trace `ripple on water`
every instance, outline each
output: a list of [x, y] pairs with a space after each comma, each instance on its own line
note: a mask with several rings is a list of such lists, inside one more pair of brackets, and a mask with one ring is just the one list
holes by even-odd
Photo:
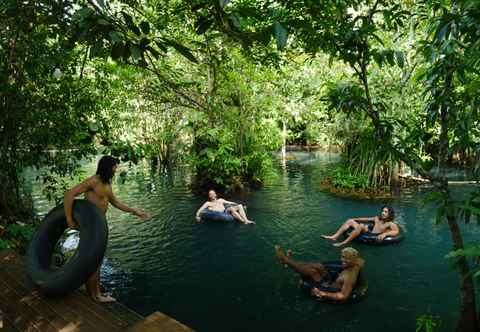
[[[438, 315], [446, 319], [443, 326], [450, 329], [457, 307], [457, 276], [443, 258], [451, 246], [446, 225], [434, 226], [436, 209], [420, 204], [429, 188], [407, 190], [391, 202], [397, 213], [397, 220], [406, 230], [406, 239], [400, 245], [379, 248], [353, 244], [366, 260], [365, 272], [370, 284], [368, 295], [360, 305], [336, 306], [320, 304], [298, 290], [298, 277], [278, 263], [272, 247], [277, 244], [294, 250], [294, 258], [303, 261], [320, 261], [338, 259], [341, 251], [320, 238], [321, 234], [334, 232], [347, 218], [378, 214], [380, 203], [339, 198], [319, 190], [319, 175], [337, 159], [317, 153], [298, 153], [297, 159], [287, 162], [264, 187], [249, 194], [225, 197], [246, 204], [249, 217], [258, 223], [254, 227], [231, 223], [195, 223], [194, 214], [207, 197], [194, 195], [189, 189], [190, 171], [185, 168], [162, 172], [152, 172], [150, 168], [141, 165], [129, 171], [125, 183], [115, 180], [113, 186], [116, 196], [127, 205], [145, 210], [153, 215], [151, 220], [143, 222], [133, 216], [111, 208], [107, 216], [110, 234], [106, 258], [102, 270], [102, 284], [123, 302], [144, 314], [160, 310], [201, 331], [225, 331], [225, 325], [233, 331], [266, 330], [291, 331], [321, 330], [328, 331], [372, 331], [372, 312], [375, 317], [375, 327], [393, 332], [415, 329], [415, 318], [424, 314]], [[45, 213], [53, 206], [40, 194], [41, 186], [36, 184], [32, 195], [38, 213]], [[467, 241], [475, 241], [480, 231], [475, 225], [463, 226]], [[94, 172], [95, 167], [94, 163], [86, 165], [87, 173]]]

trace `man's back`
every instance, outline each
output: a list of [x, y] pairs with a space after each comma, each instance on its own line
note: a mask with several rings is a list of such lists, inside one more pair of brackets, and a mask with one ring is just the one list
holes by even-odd
[[86, 180], [89, 189], [84, 194], [86, 199], [93, 203], [101, 209], [104, 214], [107, 212], [109, 200], [111, 196], [112, 192], [111, 185], [107, 183], [107, 184], [103, 183], [98, 175], [96, 175], [91, 177]]

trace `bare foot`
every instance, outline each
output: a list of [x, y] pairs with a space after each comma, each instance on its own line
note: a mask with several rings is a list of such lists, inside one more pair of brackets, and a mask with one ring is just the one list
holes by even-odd
[[247, 224], [255, 224], [255, 222], [250, 220], [248, 220], [244, 223]]
[[284, 253], [279, 245], [275, 245], [275, 248], [276, 254], [280, 262], [281, 263], [285, 266], [287, 266], [287, 262], [289, 258], [290, 257], [284, 254], [286, 253]]
[[105, 296], [101, 294], [100, 294], [95, 297], [97, 298], [94, 298], [95, 301], [101, 303], [111, 303], [116, 302], [116, 299], [112, 297], [107, 295]]
[[333, 246], [338, 247], [340, 247], [346, 244], [347, 243], [341, 242], [339, 243], [334, 243]]
[[337, 238], [333, 236], [323, 235], [321, 235], [322, 238], [335, 241], [337, 240]]

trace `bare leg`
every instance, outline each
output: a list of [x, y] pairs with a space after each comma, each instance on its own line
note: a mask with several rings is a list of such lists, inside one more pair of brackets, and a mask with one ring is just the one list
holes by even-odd
[[234, 209], [232, 208], [227, 209], [227, 211], [236, 219], [243, 223], [245, 223], [245, 221], [241, 215]]
[[89, 295], [93, 300], [97, 302], [106, 303], [114, 302], [117, 300], [116, 299], [110, 296], [106, 296], [101, 294], [100, 283], [100, 265], [97, 270], [94, 273], [88, 280], [86, 284], [87, 291]]
[[85, 284], [88, 295], [94, 300], [96, 300], [96, 296], [97, 290], [96, 286], [97, 280], [97, 274], [98, 270], [97, 270], [90, 277]]
[[332, 235], [328, 236], [329, 235], [321, 235], [322, 238], [336, 241], [339, 237], [342, 234], [350, 227], [354, 227], [359, 224], [354, 220], [352, 219], [348, 219], [337, 231], [337, 232]]
[[231, 207], [227, 209], [227, 213], [228, 212], [236, 219], [243, 223], [247, 224], [251, 224], [254, 222], [252, 222], [245, 218], [245, 219], [232, 207]]
[[354, 229], [347, 238], [343, 241], [338, 243], [334, 243], [333, 246], [339, 247], [344, 245], [350, 242], [361, 234], [364, 229], [363, 228], [361, 225], [356, 225]]
[[319, 263], [299, 262], [295, 262], [291, 257], [291, 250], [287, 251], [287, 255], [284, 254], [280, 246], [276, 245], [275, 248], [276, 254], [282, 264], [286, 265], [296, 272], [302, 276], [310, 278], [315, 281], [320, 282], [328, 272], [323, 265]]
[[248, 217], [247, 217], [243, 207], [241, 204], [236, 207], [238, 212], [244, 219], [248, 221], [248, 223], [256, 223], [248, 219]]

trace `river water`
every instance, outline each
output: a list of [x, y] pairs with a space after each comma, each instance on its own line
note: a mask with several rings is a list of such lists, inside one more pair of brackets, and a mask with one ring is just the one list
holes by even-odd
[[[123, 303], [145, 316], [157, 310], [163, 312], [199, 331], [376, 331], [385, 329], [391, 332], [414, 331], [416, 318], [422, 315], [438, 316], [441, 326], [435, 331], [452, 331], [458, 310], [458, 278], [455, 271], [444, 257], [450, 250], [451, 244], [446, 224], [435, 225], [435, 208], [421, 203], [428, 188], [405, 191], [390, 202], [396, 212], [398, 223], [404, 227], [407, 237], [401, 244], [378, 248], [353, 243], [366, 260], [365, 273], [369, 283], [368, 295], [361, 303], [348, 305], [332, 305], [320, 303], [300, 292], [296, 274], [279, 264], [274, 254], [274, 244], [293, 249], [295, 259], [306, 261], [325, 261], [339, 258], [340, 250], [320, 238], [320, 234], [333, 232], [346, 218], [376, 215], [383, 202], [365, 201], [336, 197], [321, 190], [319, 186], [323, 172], [338, 160], [338, 156], [321, 153], [293, 152], [286, 164], [279, 163], [264, 187], [246, 194], [223, 196], [227, 199], [246, 204], [248, 217], [257, 222], [254, 226], [218, 223], [195, 223], [194, 213], [206, 199], [206, 195], [193, 194], [189, 188], [191, 175], [188, 168], [181, 167], [168, 171], [158, 172], [143, 164], [129, 169], [125, 183], [116, 178], [113, 187], [116, 196], [127, 205], [140, 208], [152, 214], [154, 218], [145, 222], [111, 207], [107, 217], [109, 224], [109, 242], [102, 274], [102, 285]], [[41, 184], [33, 182], [32, 190], [37, 213], [44, 214], [53, 206], [41, 193]], [[479, 238], [480, 227], [473, 223], [461, 226], [467, 243]], [[94, 173], [96, 161], [83, 166], [87, 173]], [[458, 188], [459, 195], [469, 189]]]

